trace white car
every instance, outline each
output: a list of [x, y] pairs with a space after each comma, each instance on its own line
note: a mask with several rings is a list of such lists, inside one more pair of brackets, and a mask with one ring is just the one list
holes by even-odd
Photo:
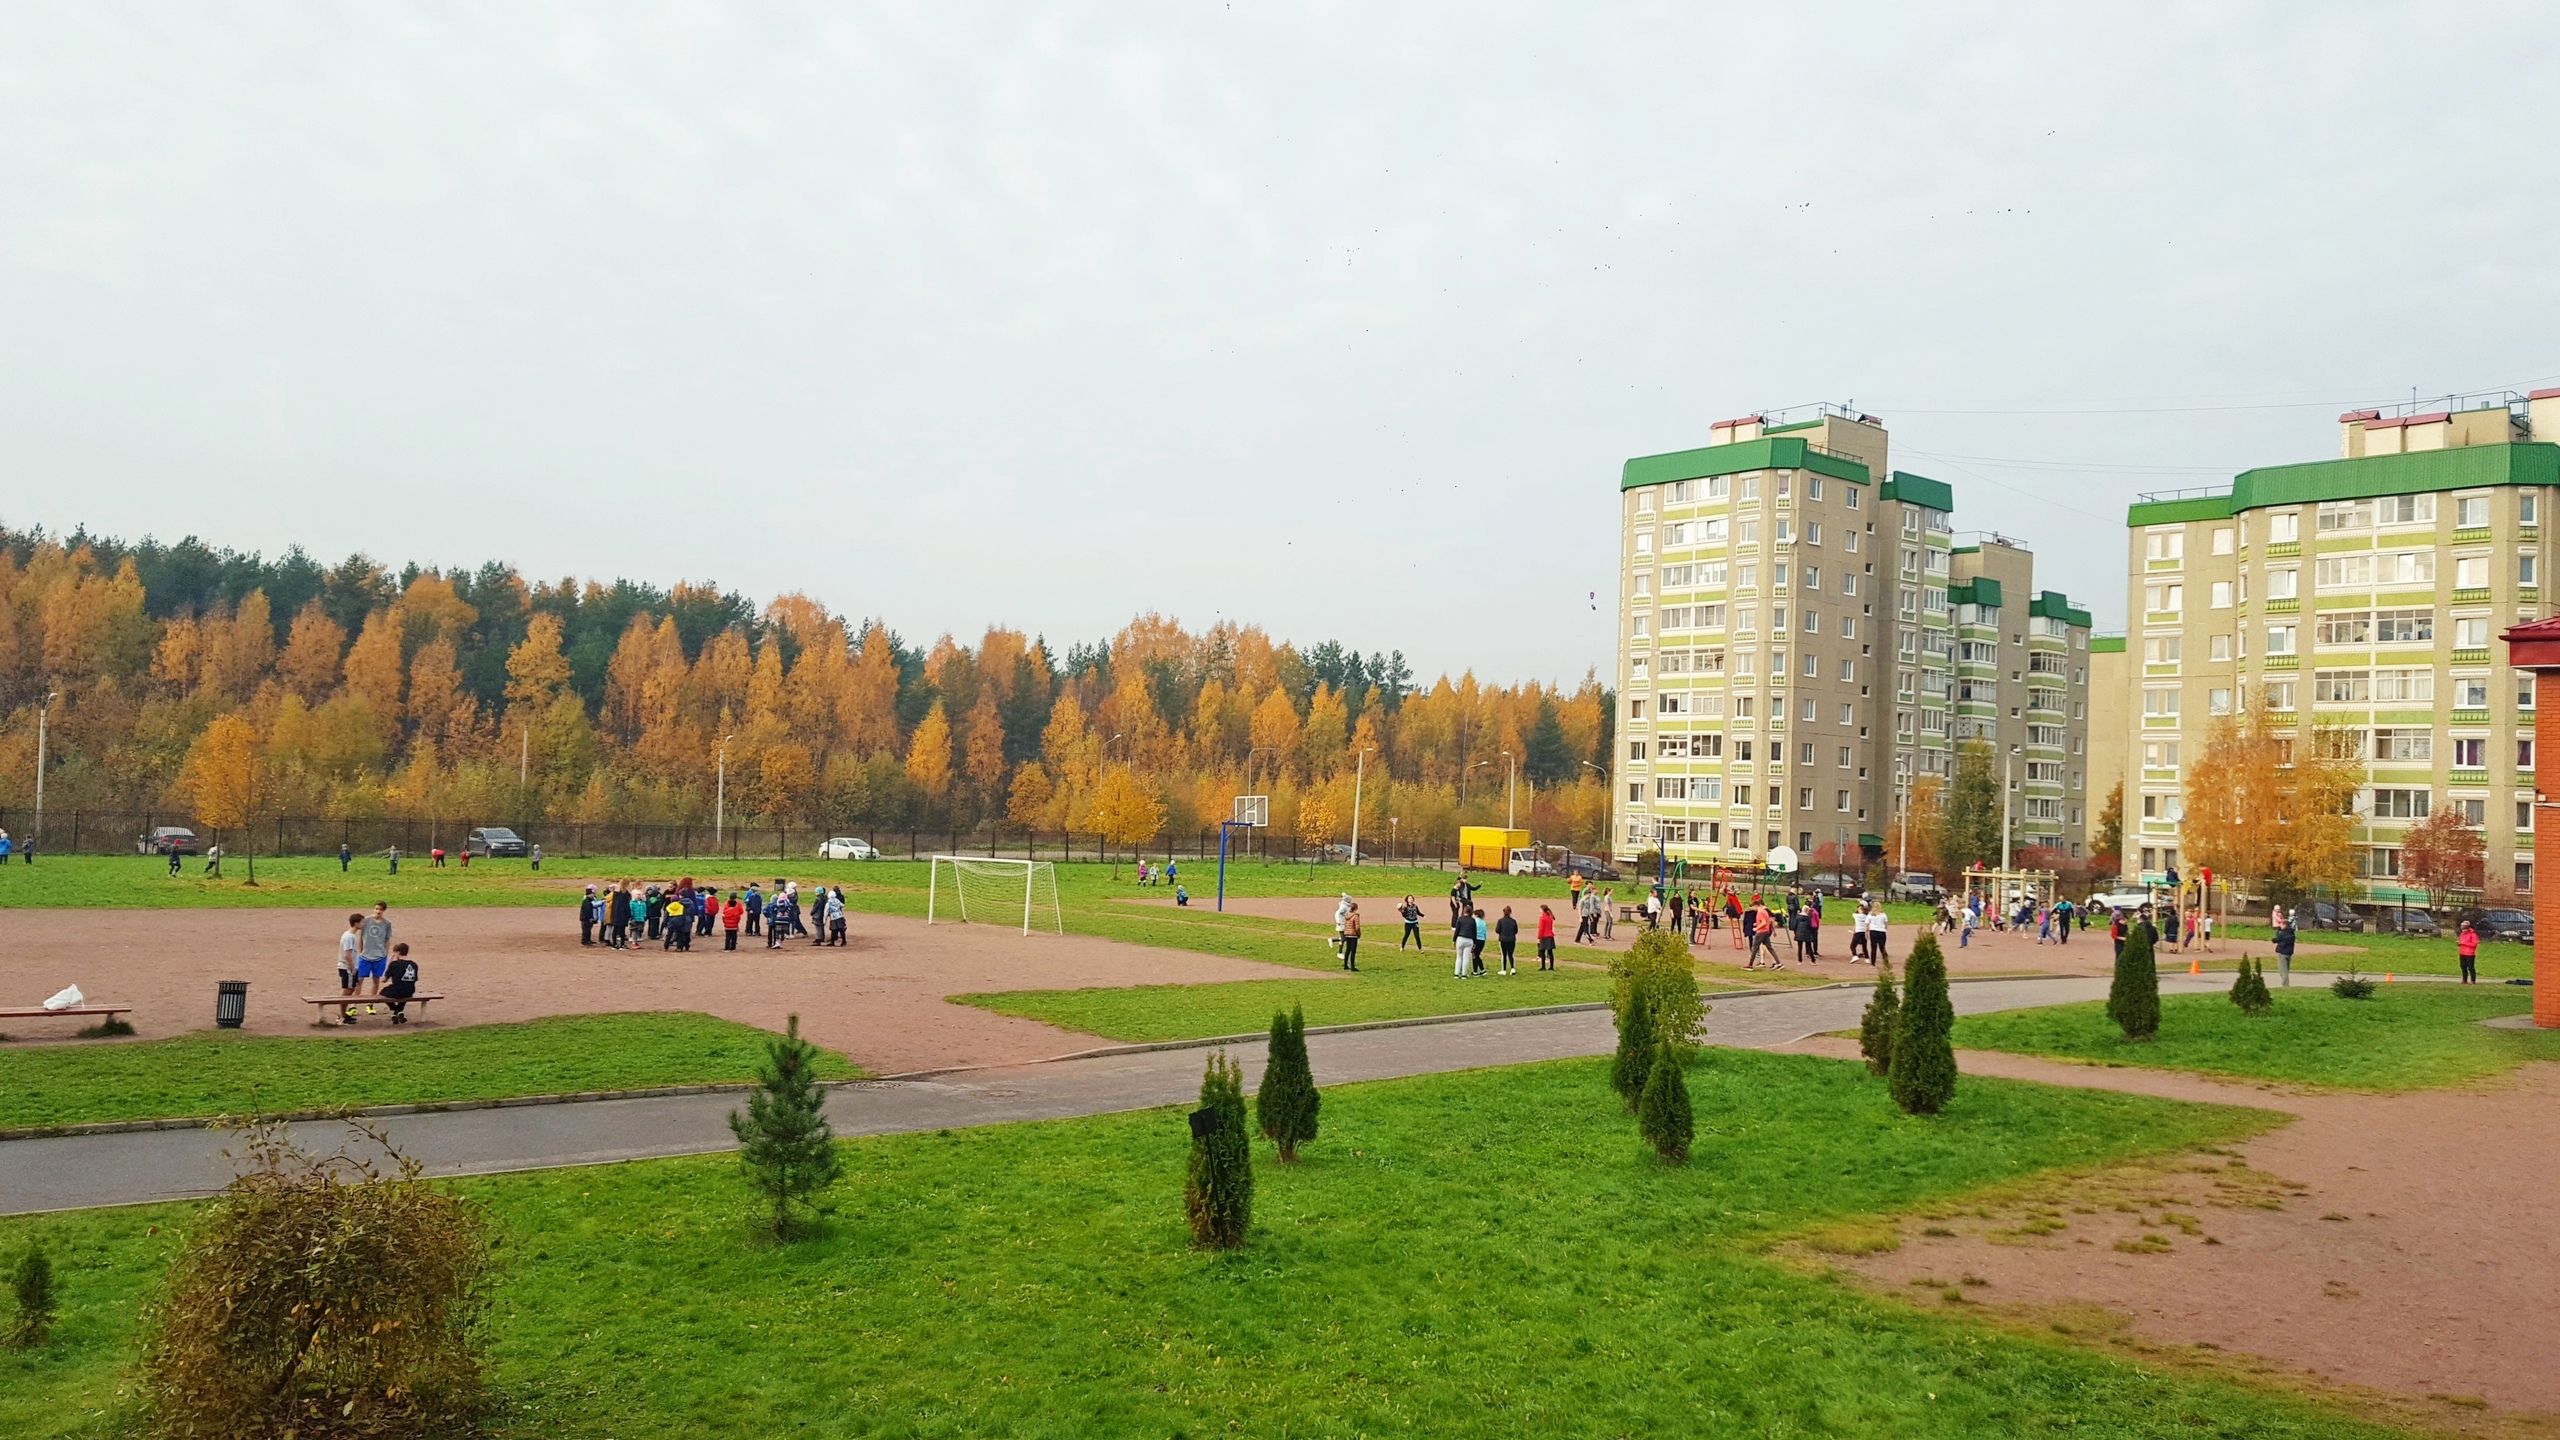
[[835, 837], [824, 841], [817, 849], [817, 858], [831, 860], [876, 860], [880, 858], [878, 851], [866, 841], [852, 837]]
[[2088, 900], [2091, 905], [2110, 910], [2137, 910], [2143, 905], [2152, 903], [2153, 897], [2149, 891], [2136, 889], [2121, 889], [2113, 892], [2092, 895]]

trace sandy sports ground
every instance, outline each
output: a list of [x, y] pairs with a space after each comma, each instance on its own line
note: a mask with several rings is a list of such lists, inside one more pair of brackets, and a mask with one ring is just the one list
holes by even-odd
[[[2560, 1184], [2560, 1065], [2539, 1064], [2469, 1086], [2391, 1095], [2306, 1093], [2164, 1071], [2075, 1065], [1990, 1052], [1962, 1051], [1962, 1072], [2280, 1110], [2297, 1118], [2254, 1139], [2226, 1147], [2230, 1157], [2036, 1184], [2019, 1200], [1937, 1221], [1905, 1220], [1899, 1250], [1828, 1261], [1928, 1304], [1953, 1287], [1964, 1301], [2101, 1334], [2115, 1323], [2149, 1344], [2199, 1347], [2243, 1365], [2252, 1356], [2329, 1384], [2375, 1387], [2419, 1402], [2450, 1395], [2449, 1419], [2475, 1404], [2560, 1421], [2560, 1240], [2544, 1216]], [[1818, 1037], [1783, 1049], [1854, 1058], [1855, 1043]], [[2074, 1307], [2108, 1312], [2075, 1321]]]
[[[2111, 974], [2113, 957], [2104, 928], [2075, 933], [2069, 943], [2037, 944], [2034, 934], [1978, 929], [1962, 949], [1952, 934], [1938, 937], [1951, 975], [2098, 974]], [[1576, 921], [1560, 888], [1552, 894], [1490, 884], [1477, 901], [1492, 922], [1507, 904], [1521, 927], [1520, 952], [1533, 954], [1539, 904], [1550, 904], [1556, 913], [1559, 958], [1605, 963], [1610, 954], [1625, 950], [1642, 931], [1641, 922], [1616, 921], [1613, 935], [1595, 944], [1577, 945], [1571, 941]], [[1872, 972], [1851, 963], [1848, 948], [1850, 903], [1826, 899], [1820, 963], [1798, 967], [1791, 939], [1781, 933], [1776, 943], [1791, 972], [1844, 980]], [[1338, 897], [1228, 898], [1228, 913], [1331, 925]], [[1395, 948], [1402, 936], [1401, 892], [1379, 895], [1354, 890], [1364, 926], [1363, 952]], [[2221, 941], [2213, 952], [2162, 952], [2158, 961], [2162, 973], [2185, 969], [2190, 960], [2226, 966], [2246, 953], [2263, 959], [2272, 952], [2266, 941]], [[1429, 894], [1416, 892], [1423, 938], [1433, 949], [1445, 951], [1450, 943], [1449, 902], [1445, 886]], [[1706, 931], [1694, 952], [1700, 960], [1740, 965], [1747, 954], [1730, 927]], [[1888, 933], [1889, 957], [1898, 970], [1923, 930], [1915, 924], [1897, 922]], [[1170, 907], [1176, 903], [1167, 895], [1121, 896], [1119, 903]], [[2338, 948], [2306, 942], [2298, 946], [2298, 955], [2326, 954]], [[1215, 897], [1193, 892], [1191, 909], [1212, 909]], [[1553, 882], [1513, 880], [1513, 886], [1548, 885]]]
[[[1006, 929], [849, 913], [847, 947], [817, 948], [800, 939], [769, 953], [761, 936], [742, 938], [734, 954], [698, 939], [689, 953], [580, 947], [572, 908], [478, 908], [393, 910], [394, 939], [410, 944], [421, 967], [421, 990], [451, 997], [421, 1009], [411, 1029], [530, 1019], [548, 1015], [663, 1010], [697, 1011], [777, 1031], [797, 1012], [807, 1036], [880, 1074], [1043, 1059], [1110, 1042], [944, 1000], [947, 995], [995, 991], [1325, 977], [1319, 972], [1073, 935], [1025, 935]], [[313, 1008], [300, 997], [336, 993], [335, 957], [347, 910], [269, 910], [28, 910], [3, 912], [7, 939], [0, 951], [0, 1003], [31, 1007], [73, 982], [94, 1002], [133, 1005], [132, 1021], [145, 1039], [213, 1028], [216, 981], [249, 980], [248, 1032], [315, 1035]], [[1, 1027], [22, 1041], [70, 1033], [68, 1021], [12, 1021]], [[386, 1021], [368, 1017], [355, 1027], [326, 1027], [350, 1038], [393, 1033]]]

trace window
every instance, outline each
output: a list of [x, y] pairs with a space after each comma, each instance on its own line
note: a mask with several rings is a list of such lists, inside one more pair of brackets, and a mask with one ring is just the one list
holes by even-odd
[[1798, 787], [1797, 806], [1801, 809], [1810, 809], [1813, 805], [1813, 790], [1809, 787]]
[[2183, 584], [2154, 584], [2145, 587], [2146, 610], [2153, 613], [2171, 613], [2183, 610]]
[[1752, 803], [1753, 786], [1745, 785], [1736, 785], [1733, 789], [1733, 803], [1746, 806]]
[[2209, 637], [2209, 659], [2216, 662], [2229, 662], [2233, 657], [2232, 636], [2219, 634]]
[[2180, 755], [2180, 742], [2173, 740], [2143, 742], [2143, 764], [2145, 768], [2174, 770], [2178, 768]]
[[1822, 543], [1822, 528], [1819, 522], [1808, 522], [1805, 528], [1804, 543], [1810, 546], [1819, 547]]
[[[1818, 702], [1810, 697], [1802, 700], [1802, 720], [1807, 723], [1818, 723]], [[1809, 746], [1804, 763], [1811, 763]]]
[[2260, 688], [2261, 703], [2264, 708], [2277, 711], [2291, 711], [2296, 709], [2296, 687], [2294, 681], [2264, 681]]
[[2372, 847], [2367, 853], [2366, 878], [2395, 879], [2399, 876], [2399, 850], [2392, 847]]
[[2235, 531], [2230, 527], [2219, 527], [2212, 531], [2211, 540], [2211, 554], [2219, 556], [2234, 553]]
[[2456, 498], [2456, 525], [2457, 529], [2484, 528], [2489, 525], [2490, 500], [2488, 496], [2470, 496]]
[[1793, 542], [1793, 523], [1790, 518], [1782, 516], [1773, 521], [1773, 537], [1776, 544], [1785, 545]]
[[2458, 812], [2465, 824], [2476, 828], [2486, 824], [2486, 800], [2481, 798], [2470, 798], [2455, 801]]
[[1842, 746], [1837, 749], [1837, 760], [1838, 768], [1847, 769], [1853, 768], [1854, 763], [1852, 747]]
[[2372, 759], [2392, 761], [2432, 761], [2433, 732], [2429, 729], [2401, 727], [2380, 727], [2373, 731]]
[[1840, 681], [1844, 683], [1855, 683], [1857, 678], [1857, 664], [1854, 658], [1843, 658], [1840, 665], [1839, 676]]
[[1635, 638], [1644, 638], [1650, 635], [1650, 614], [1637, 614], [1631, 618], [1631, 635]]
[[[2489, 683], [2487, 677], [2456, 677], [2452, 682], [2454, 708], [2478, 710], [2487, 708]], [[2409, 672], [2432, 682], [2433, 675], [2431, 671]]]
[[1686, 797], [1687, 781], [1680, 777], [1660, 777], [1655, 780], [1654, 799], [1682, 799]]
[[2373, 641], [2380, 644], [2403, 643], [2432, 643], [2435, 637], [2435, 613], [2427, 608], [2375, 611]]
[[[2376, 702], [2432, 702], [2434, 670], [2425, 668], [2390, 668], [2373, 671], [2372, 699]], [[2485, 705], [2485, 693], [2480, 703]]]
[[1674, 504], [1687, 503], [1691, 498], [1691, 481], [1675, 481], [1669, 487], [1668, 503]]
[[2183, 798], [2176, 795], [2146, 795], [2142, 797], [2143, 818], [2177, 822], [2183, 819]]
[[2467, 649], [2485, 649], [2489, 642], [2489, 620], [2485, 617], [2465, 617], [2454, 620], [2453, 646], [2458, 650]]
[[1730, 486], [1730, 477], [1718, 476], [1708, 478], [1705, 483], [1705, 494], [1707, 499], [1712, 500], [1722, 499], [1728, 497]]
[[1853, 510], [1859, 509], [1861, 505], [1860, 491], [1856, 485], [1852, 483], [1852, 488], [1844, 493], [1846, 508]]
[[1760, 495], [1759, 478], [1757, 474], [1744, 476], [1741, 480], [1737, 498], [1742, 501], [1756, 501]]
[[1748, 590], [1758, 588], [1759, 568], [1757, 562], [1743, 562], [1734, 566], [1735, 588]]
[[1793, 475], [1792, 471], [1778, 471], [1775, 476], [1775, 483], [1774, 494], [1777, 498], [1786, 498], [1790, 493]]
[[2318, 622], [2316, 636], [2320, 646], [2360, 646], [2372, 644], [2373, 622], [2371, 613], [2323, 615]]
[[2521, 672], [2516, 675], [2516, 704], [2519, 709], [2528, 710], [2534, 709], [2536, 704], [2534, 675], [2530, 672]]
[[2377, 504], [2377, 521], [2383, 524], [2433, 523], [2435, 516], [2435, 496], [2430, 494], [2383, 497]]
[[2375, 557], [2369, 553], [2321, 557], [2316, 562], [2316, 585], [2323, 589], [2369, 587], [2374, 583]]
[[2531, 552], [2523, 552], [2517, 556], [2518, 581], [2521, 586], [2532, 587], [2538, 585], [2537, 556]]
[[1902, 533], [1907, 536], [1917, 536], [1921, 530], [1921, 516], [1917, 510], [1906, 509], [1902, 515]]
[[2208, 690], [2208, 713], [2215, 715], [2226, 715], [2232, 712], [2232, 689], [2217, 687]]
[[1800, 567], [1800, 584], [1804, 590], [1819, 590], [1821, 586], [1821, 571], [1819, 566], [1808, 565]]
[[2486, 740], [2478, 737], [2455, 738], [2451, 743], [2451, 765], [2458, 769], [2477, 769], [2486, 768], [2485, 752]]
[[1641, 531], [1634, 536], [1634, 553], [1640, 556], [1650, 555], [1652, 551], [1653, 534], [1649, 531]]
[[2518, 800], [2514, 802], [2515, 812], [2515, 828], [2520, 831], [2530, 831], [2533, 827], [2533, 803], [2529, 800]]
[[2184, 530], [2154, 530], [2146, 535], [2146, 558], [2153, 560], [2171, 560], [2182, 559]]
[[2295, 512], [2282, 512], [2268, 516], [2269, 538], [2270, 543], [2293, 543], [2299, 541], [2299, 514]]
[[1644, 798], [1642, 782], [1633, 782], [1628, 785], [1628, 799], [1630, 803], [1641, 804]]
[[1788, 611], [1786, 605], [1773, 605], [1770, 610], [1772, 632], [1784, 632], [1788, 627]]
[[2177, 689], [2148, 689], [2143, 692], [2143, 714], [2147, 717], [2174, 717], [2180, 714], [2180, 693]]
[[1649, 679], [1649, 659], [1640, 656], [1632, 659], [1630, 663], [1630, 679], [1639, 682]]
[[2284, 567], [2268, 571], [2266, 575], [2267, 597], [2272, 600], [2298, 599], [2298, 567]]
[[2209, 606], [2216, 609], [2231, 608], [2234, 603], [2235, 585], [2229, 581], [2213, 581], [2209, 587]]
[[1727, 577], [1727, 563], [1722, 561], [1703, 562], [1696, 566], [1696, 584], [1702, 588], [1715, 588], [1725, 586]]
[[1715, 776], [1702, 776], [1690, 778], [1687, 798], [1693, 801], [1717, 802], [1722, 800], [1723, 779]]
[[2283, 656], [2296, 654], [2297, 627], [2291, 625], [2267, 626], [2265, 654], [2269, 656]]
[[2436, 578], [2435, 555], [2433, 551], [2388, 552], [2377, 557], [2377, 584], [2432, 584]]
[[2323, 670], [2315, 673], [2314, 686], [2314, 703], [2319, 704], [2352, 704], [2369, 703], [2371, 699], [2370, 672], [2362, 670]]
[[1845, 813], [1851, 809], [1850, 790], [1838, 790], [1836, 794], [1836, 810]]
[[2538, 495], [2529, 489], [2518, 493], [2518, 520], [2521, 525], [2534, 525], [2538, 523]]
[[1745, 519], [1735, 523], [1735, 544], [1742, 546], [1752, 546], [1758, 544], [1759, 534], [1758, 521]]
[[1685, 694], [1672, 694], [1658, 697], [1657, 706], [1658, 714], [1665, 716], [1688, 713], [1687, 704], [1692, 697]]
[[2423, 788], [2376, 787], [2367, 793], [2365, 811], [2373, 819], [2388, 819], [2423, 820], [2430, 814], [2430, 790]]
[[2181, 661], [2182, 637], [2176, 636], [2145, 637], [2143, 654], [2145, 664], [2177, 664]]
[[1692, 610], [1692, 620], [1693, 628], [1704, 630], [1722, 629], [1725, 625], [1726, 607], [1720, 604], [1695, 606]]
[[2323, 533], [2352, 529], [2369, 528], [2373, 523], [2373, 509], [2370, 499], [2323, 502], [2317, 507], [2316, 528]]
[[1629, 719], [1641, 722], [1645, 717], [1644, 709], [1645, 701], [1641, 699], [1634, 699], [1629, 701]]
[[2518, 737], [2516, 741], [2517, 766], [2518, 770], [2531, 771], [2534, 767], [2534, 741], [2532, 737]]
[[2458, 557], [2455, 562], [2454, 586], [2459, 589], [2487, 588], [2489, 581], [2489, 559], [2485, 556]]

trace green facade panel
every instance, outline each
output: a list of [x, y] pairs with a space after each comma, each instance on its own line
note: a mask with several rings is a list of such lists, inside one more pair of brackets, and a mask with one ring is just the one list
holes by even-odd
[[1787, 436], [1765, 436], [1761, 439], [1631, 459], [1623, 463], [1621, 490], [1678, 481], [1767, 469], [1802, 469], [1863, 485], [1872, 481], [1866, 466], [1852, 459], [1815, 450], [1805, 439]]
[[2136, 527], [2226, 518], [2243, 511], [2265, 507], [2494, 486], [2560, 486], [2560, 443], [2530, 442], [2473, 446], [2256, 468], [2238, 474], [2228, 495], [2139, 503], [2128, 508], [2128, 526]]
[[1894, 500], [1951, 514], [1954, 508], [1952, 488], [1944, 482], [1907, 472], [1893, 471], [1880, 489], [1878, 498], [1889, 501]]

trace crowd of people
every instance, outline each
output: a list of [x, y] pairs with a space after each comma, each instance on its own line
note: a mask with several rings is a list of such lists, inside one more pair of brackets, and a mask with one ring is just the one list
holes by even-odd
[[789, 939], [806, 936], [814, 945], [846, 946], [846, 902], [841, 886], [814, 885], [804, 894], [798, 882], [777, 876], [770, 888], [754, 880], [725, 894], [688, 876], [664, 886], [628, 880], [602, 888], [589, 884], [578, 905], [581, 945], [630, 950], [653, 940], [664, 950], [689, 952], [697, 935], [707, 941], [715, 929], [722, 935], [724, 950], [737, 950], [740, 935], [764, 937], [766, 949], [778, 949]]

